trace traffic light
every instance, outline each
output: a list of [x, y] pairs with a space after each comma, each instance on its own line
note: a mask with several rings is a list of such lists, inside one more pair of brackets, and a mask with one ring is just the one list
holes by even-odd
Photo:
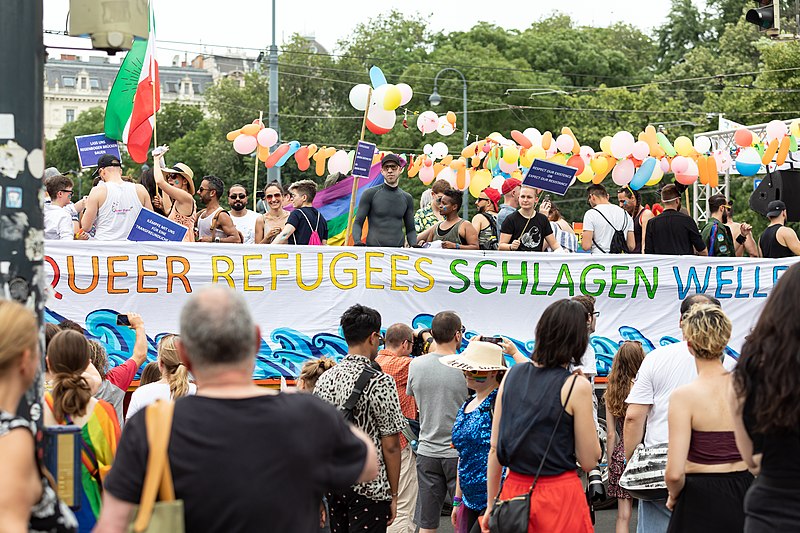
[[779, 10], [780, 0], [756, 0], [759, 7], [748, 10], [746, 14], [746, 21], [756, 25], [761, 29], [766, 30], [769, 35], [777, 35], [780, 31], [780, 12]]

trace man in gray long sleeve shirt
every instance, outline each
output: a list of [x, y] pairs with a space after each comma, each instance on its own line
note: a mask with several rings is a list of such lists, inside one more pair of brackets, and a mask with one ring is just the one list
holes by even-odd
[[387, 154], [382, 161], [382, 173], [384, 177], [384, 184], [366, 190], [361, 196], [353, 226], [353, 237], [355, 245], [365, 245], [362, 241], [362, 230], [365, 219], [369, 221], [368, 233], [366, 239], [366, 246], [403, 247], [406, 239], [411, 247], [416, 244], [417, 238], [414, 223], [414, 202], [410, 194], [399, 188], [399, 179], [405, 163], [396, 154]]

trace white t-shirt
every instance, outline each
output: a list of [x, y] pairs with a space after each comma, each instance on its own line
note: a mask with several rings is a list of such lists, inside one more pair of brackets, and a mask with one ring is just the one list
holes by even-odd
[[[640, 368], [632, 388], [626, 400], [627, 404], [651, 405], [648, 415], [644, 441], [645, 446], [668, 442], [668, 412], [670, 395], [677, 388], [693, 381], [697, 376], [695, 359], [688, 350], [686, 341], [660, 347], [647, 354]], [[730, 372], [736, 365], [736, 361], [726, 355], [722, 365]]]
[[[584, 216], [583, 223], [583, 231], [593, 231], [593, 241], [591, 251], [593, 253], [609, 253], [611, 243], [615, 230], [623, 231], [626, 237], [630, 233], [634, 231], [634, 226], [632, 217], [623, 209], [618, 206], [611, 204], [599, 204], [594, 208], [587, 211]], [[607, 222], [603, 217], [604, 215], [608, 220]]]
[[74, 237], [74, 225], [69, 211], [64, 207], [60, 207], [52, 203], [49, 203], [44, 206], [44, 236], [45, 240], [72, 240]]
[[595, 349], [592, 346], [590, 341], [584, 354], [581, 358], [581, 364], [578, 366], [571, 365], [570, 371], [581, 370], [586, 375], [591, 378], [597, 374], [596, 359]]
[[[168, 384], [156, 382], [138, 387], [133, 393], [129, 404], [126, 416], [127, 421], [138, 411], [159, 400], [170, 401], [170, 389]], [[192, 395], [196, 394], [196, 386], [190, 382], [189, 387], [188, 395]]]
[[241, 232], [244, 240], [244, 244], [255, 244], [255, 228], [257, 220], [262, 216], [256, 212], [245, 209], [245, 214], [242, 216], [234, 216], [232, 212], [229, 213], [234, 224], [238, 231]]

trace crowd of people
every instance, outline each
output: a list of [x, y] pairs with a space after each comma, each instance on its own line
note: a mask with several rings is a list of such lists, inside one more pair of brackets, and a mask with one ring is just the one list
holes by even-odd
[[[444, 180], [437, 180], [421, 196], [419, 209], [415, 211], [413, 198], [399, 186], [405, 162], [399, 155], [387, 154], [381, 161], [384, 182], [362, 193], [351, 230], [355, 246], [403, 247], [417, 246], [472, 250], [616, 253], [742, 257], [782, 258], [800, 255], [800, 240], [794, 230], [786, 226], [786, 204], [780, 200], [770, 201], [766, 215], [770, 224], [757, 241], [749, 224], [734, 222], [731, 203], [720, 193], [708, 199], [710, 220], [700, 229], [682, 205], [683, 186], [668, 183], [658, 191], [663, 210], [658, 216], [642, 205], [640, 192], [625, 188], [618, 189], [616, 206], [602, 183], [587, 187], [587, 206], [579, 233], [564, 218], [550, 196], [511, 177], [504, 181], [500, 191], [488, 186], [475, 199], [476, 214], [470, 222], [459, 217], [465, 196]], [[45, 180], [49, 200], [45, 208], [45, 239], [70, 239], [125, 240], [141, 208], [152, 209], [187, 229], [183, 241], [264, 244], [326, 245], [328, 237], [328, 222], [313, 205], [318, 186], [313, 180], [301, 180], [284, 189], [278, 182], [269, 183], [262, 192], [261, 212], [248, 209], [249, 194], [245, 186], [235, 183], [227, 192], [228, 211], [219, 203], [225, 199], [224, 181], [215, 176], [205, 176], [195, 191], [193, 170], [183, 163], [164, 165], [165, 148], [154, 155], [153, 168], [144, 172], [138, 185], [125, 180], [119, 159], [109, 153], [98, 158], [95, 185], [88, 196], [72, 204], [74, 182], [56, 171]], [[196, 211], [195, 193], [205, 208]]]
[[[130, 359], [111, 369], [101, 345], [88, 340], [80, 326], [68, 321], [46, 327], [43, 419], [46, 426], [77, 425], [81, 449], [79, 506], [73, 511], [58, 500], [55, 482], [35, 452], [35, 425], [15, 414], [20, 400], [33, 383], [41, 360], [35, 316], [19, 304], [0, 299], [0, 515], [7, 530], [126, 532], [141, 499], [149, 449], [145, 413], [154, 402], [176, 400], [167, 455], [177, 498], [183, 501], [186, 531], [346, 531], [436, 532], [445, 507], [457, 532], [490, 532], [489, 519], [500, 502], [530, 494], [529, 532], [592, 532], [591, 495], [581, 472], [594, 471], [602, 457], [593, 380], [594, 355], [589, 340], [599, 314], [594, 299], [585, 296], [551, 302], [533, 327], [535, 342], [530, 359], [505, 338], [478, 336], [467, 341], [460, 316], [451, 310], [434, 315], [429, 331], [416, 331], [402, 322], [384, 327], [380, 313], [364, 305], [354, 305], [341, 314], [340, 327], [348, 352], [338, 362], [325, 358], [308, 361], [300, 371], [294, 392], [258, 387], [251, 378], [262, 335], [241, 295], [224, 286], [212, 286], [194, 292], [180, 313], [180, 334], [159, 337], [157, 360], [142, 369], [151, 376], [134, 392], [126, 411], [121, 400], [147, 356], [145, 325], [136, 313], [127, 315], [136, 339]], [[609, 494], [619, 500], [616, 532], [629, 532], [633, 499], [623, 482], [627, 467], [643, 450], [667, 447], [667, 459], [661, 477], [666, 489], [660, 497], [639, 497], [637, 532], [790, 531], [800, 527], [798, 471], [793, 460], [800, 449], [800, 397], [797, 354], [798, 325], [791, 318], [800, 300], [800, 264], [785, 271], [771, 293], [736, 362], [725, 353], [733, 325], [716, 299], [699, 293], [683, 300], [676, 322], [684, 341], [659, 347], [645, 355], [640, 342], [622, 341], [614, 358], [605, 398], [608, 427]]]

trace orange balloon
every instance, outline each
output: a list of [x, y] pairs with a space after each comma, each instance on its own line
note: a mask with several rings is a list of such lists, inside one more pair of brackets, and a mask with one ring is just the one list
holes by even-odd
[[474, 168], [478, 168], [480, 165], [481, 161], [480, 156], [476, 155], [471, 157], [471, 166]]
[[462, 190], [466, 188], [466, 168], [462, 165], [457, 172], [456, 179], [456, 183], [457, 189]]
[[434, 166], [434, 176], [438, 176], [439, 172], [444, 168], [444, 165], [440, 163], [434, 163], [433, 168]]
[[256, 135], [261, 129], [261, 124], [248, 124], [240, 129], [241, 133], [247, 135]]
[[511, 130], [511, 137], [517, 144], [526, 149], [531, 148], [532, 144], [530, 140], [525, 137], [520, 131], [516, 130]]
[[734, 137], [735, 144], [741, 147], [748, 147], [752, 145], [753, 141], [753, 135], [751, 131], [744, 128], [740, 128], [735, 132]]
[[707, 173], [710, 187], [718, 187], [719, 183], [719, 178], [717, 164], [716, 160], [713, 156], [707, 158]]
[[316, 163], [315, 168], [315, 172], [317, 176], [323, 176], [325, 172], [326, 160], [337, 150], [334, 148], [323, 147], [314, 154], [313, 158]]
[[298, 167], [298, 170], [302, 171], [306, 171], [310, 166], [309, 154], [309, 149], [307, 146], [303, 146], [295, 152], [294, 157]]
[[448, 111], [446, 115], [446, 119], [451, 125], [455, 126], [456, 122], [456, 116], [454, 112], [450, 111]]
[[316, 153], [318, 149], [317, 145], [313, 144], [312, 144], [308, 146], [308, 157], [311, 158]]
[[262, 162], [266, 162], [270, 154], [269, 149], [270, 148], [263, 147], [260, 145], [258, 145], [257, 150], [257, 155], [258, 159]]
[[241, 130], [235, 130], [231, 131], [226, 134], [226, 138], [228, 141], [232, 141], [241, 134]]
[[464, 159], [460, 158], [455, 160], [450, 163], [450, 168], [457, 171], [461, 169], [465, 168], [466, 163]]
[[272, 168], [289, 150], [289, 145], [290, 144], [286, 143], [281, 145], [269, 156], [265, 162], [265, 166], [268, 168]]
[[582, 174], [585, 169], [585, 163], [583, 159], [580, 155], [577, 154], [572, 156], [567, 160], [566, 165], [577, 169], [576, 175]]
[[657, 158], [663, 157], [666, 154], [664, 150], [658, 142], [657, 133], [654, 126], [649, 125], [644, 129], [646, 130], [638, 135], [638, 140], [645, 141], [650, 148], [650, 155]]
[[419, 172], [424, 160], [424, 156], [419, 156], [414, 159], [413, 163], [409, 163], [407, 174], [411, 178], [415, 177]]
[[616, 158], [611, 157], [607, 156], [600, 156], [606, 158], [608, 165], [606, 169], [602, 172], [597, 172], [591, 181], [595, 184], [600, 184], [604, 179], [613, 169], [617, 162]]
[[709, 179], [707, 163], [707, 156], [699, 156], [696, 161], [699, 173], [699, 181], [701, 185], [705, 185], [709, 184]]
[[471, 157], [475, 155], [476, 153], [478, 143], [477, 142], [469, 145], [462, 150], [461, 155], [466, 158], [467, 157]]
[[769, 144], [766, 149], [762, 158], [762, 164], [767, 165], [771, 162], [777, 151], [779, 146], [778, 139], [773, 139]]
[[784, 136], [780, 143], [779, 149], [777, 153], [776, 164], [779, 166], [784, 164], [787, 157], [790, 147], [790, 136]]
[[546, 131], [542, 136], [542, 140], [541, 144], [543, 149], [545, 150], [549, 149], [552, 143], [553, 139], [552, 134], [550, 131]]
[[565, 134], [569, 136], [573, 139], [574, 143], [574, 151], [577, 153], [580, 149], [580, 145], [577, 139], [577, 138], [569, 127], [563, 127], [561, 131], [562, 134]]
[[453, 156], [449, 155], [448, 155], [441, 160], [441, 164], [444, 166], [449, 166], [450, 164], [453, 160]]

